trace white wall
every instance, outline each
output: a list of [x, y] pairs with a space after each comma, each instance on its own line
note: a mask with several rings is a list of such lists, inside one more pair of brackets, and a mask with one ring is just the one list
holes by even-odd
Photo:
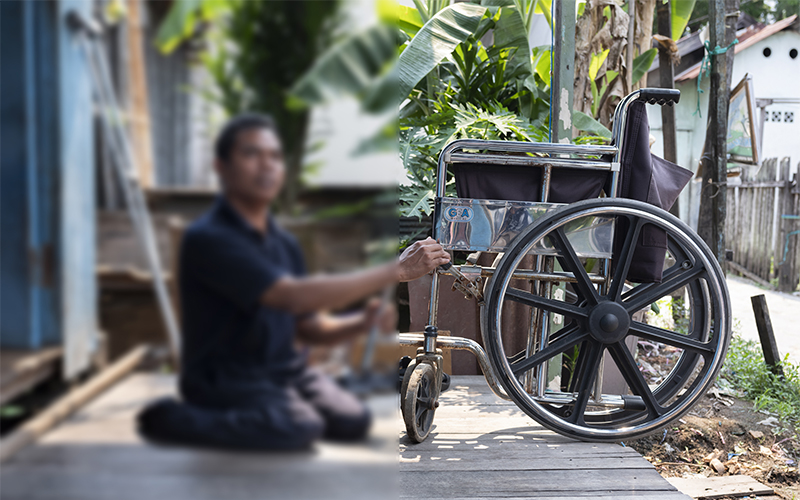
[[[390, 151], [354, 156], [353, 153], [361, 142], [375, 135], [384, 125], [396, 121], [396, 113], [377, 116], [362, 112], [358, 100], [350, 97], [342, 97], [334, 102], [313, 109], [309, 129], [308, 146], [321, 142], [323, 147], [305, 157], [306, 164], [315, 166], [304, 176], [307, 183], [313, 186], [337, 186], [390, 187], [404, 181], [406, 176], [396, 148]], [[345, 3], [348, 16], [352, 23], [352, 31], [357, 32], [365, 29], [377, 22], [376, 7], [374, 0], [350, 0]]]
[[[785, 30], [755, 44], [736, 54], [733, 67], [732, 82], [733, 87], [748, 73], [752, 76], [756, 98], [800, 98], [800, 55], [792, 60], [788, 54], [793, 47], [800, 51], [800, 34], [790, 30]], [[681, 100], [676, 109], [677, 135], [677, 164], [696, 172], [703, 149], [707, 122], [709, 77], [701, 81], [700, 112], [696, 112], [698, 100], [697, 79], [676, 84], [681, 91]], [[766, 108], [770, 113], [770, 121], [765, 122], [762, 158], [791, 156], [793, 168], [800, 160], [800, 104], [775, 104]], [[696, 229], [700, 190], [700, 181], [696, 178], [681, 195], [681, 218]], [[648, 105], [651, 133], [656, 140], [652, 149], [655, 154], [663, 156], [660, 107]], [[780, 113], [781, 122], [772, 122], [772, 112]], [[794, 121], [786, 123], [785, 118], [787, 112], [794, 114]], [[768, 46], [771, 50], [770, 58], [764, 57], [763, 51]]]

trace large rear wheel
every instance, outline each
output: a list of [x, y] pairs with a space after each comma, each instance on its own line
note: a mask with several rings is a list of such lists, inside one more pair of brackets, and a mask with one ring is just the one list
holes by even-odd
[[[482, 320], [485, 348], [502, 386], [515, 403], [539, 423], [561, 434], [592, 441], [617, 441], [649, 434], [674, 421], [691, 408], [709, 388], [722, 365], [730, 337], [730, 306], [724, 275], [710, 250], [688, 226], [667, 212], [639, 201], [609, 198], [584, 201], [568, 205], [540, 219], [515, 239], [501, 260], [489, 284]], [[615, 225], [617, 246], [607, 281], [596, 272], [603, 264], [578, 254], [570, 240], [573, 229], [597, 217]], [[545, 297], [531, 291], [547, 287], [521, 286], [514, 274], [534, 248], [538, 252], [547, 247], [569, 279], [567, 293]], [[666, 234], [667, 251], [662, 280], [658, 283], [638, 284], [629, 280], [632, 262], [637, 258], [636, 243], [656, 233]], [[519, 317], [520, 306], [545, 318], [560, 317], [559, 327], [552, 330], [546, 341], [522, 351], [509, 340], [509, 330], [519, 329], [507, 319]], [[618, 370], [624, 389], [609, 394], [598, 381], [600, 371], [607, 373]], [[561, 368], [559, 378], [540, 384], [525, 384], [526, 377], [551, 375], [553, 363]], [[511, 307], [517, 310], [505, 314], [508, 324], [504, 324], [504, 311]]]

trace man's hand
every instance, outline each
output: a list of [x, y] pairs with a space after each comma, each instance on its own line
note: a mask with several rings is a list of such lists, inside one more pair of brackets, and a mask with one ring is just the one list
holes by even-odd
[[437, 266], [445, 264], [450, 261], [450, 256], [442, 247], [438, 242], [429, 237], [426, 240], [416, 242], [405, 249], [399, 258], [398, 281], [403, 282], [412, 281], [434, 270]]
[[371, 299], [364, 308], [364, 330], [371, 330], [372, 327], [377, 326], [380, 333], [388, 333], [395, 332], [397, 328], [398, 315], [396, 307], [393, 303], [384, 303], [381, 299], [376, 297]]

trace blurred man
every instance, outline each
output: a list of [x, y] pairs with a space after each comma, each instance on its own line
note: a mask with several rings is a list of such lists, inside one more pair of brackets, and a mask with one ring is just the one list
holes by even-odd
[[268, 116], [249, 114], [232, 119], [222, 130], [215, 145], [215, 166], [224, 191], [213, 208], [186, 231], [181, 251], [180, 274], [183, 338], [180, 381], [181, 402], [169, 398], [150, 405], [139, 416], [140, 431], [148, 438], [160, 441], [230, 448], [259, 449], [304, 449], [319, 438], [350, 441], [366, 437], [371, 417], [363, 404], [316, 369], [310, 367], [294, 347], [295, 338], [308, 343], [335, 344], [361, 335], [376, 323], [393, 330], [394, 310], [382, 315], [374, 302], [359, 313], [338, 317], [322, 311], [341, 308], [368, 297], [398, 281], [413, 281], [450, 259], [440, 245], [431, 239], [413, 244], [394, 262], [350, 274], [307, 276], [300, 247], [294, 238], [275, 223], [269, 208], [283, 186], [285, 170], [281, 141], [273, 121]]

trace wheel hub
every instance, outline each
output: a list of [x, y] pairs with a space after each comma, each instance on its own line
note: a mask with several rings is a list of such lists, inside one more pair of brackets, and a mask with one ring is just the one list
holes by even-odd
[[592, 309], [589, 315], [589, 334], [596, 340], [604, 344], [612, 344], [621, 341], [626, 335], [630, 326], [630, 317], [627, 311], [622, 305], [615, 302], [607, 301], [600, 303]]

